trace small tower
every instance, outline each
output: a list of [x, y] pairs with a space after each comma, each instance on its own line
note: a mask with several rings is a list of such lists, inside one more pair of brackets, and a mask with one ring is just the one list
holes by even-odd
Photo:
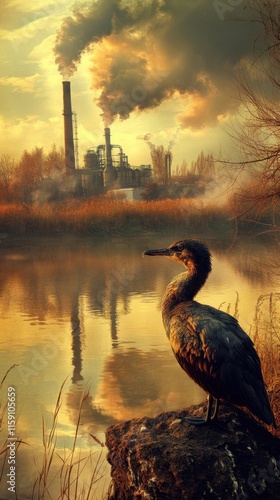
[[112, 185], [114, 184], [115, 180], [114, 170], [112, 162], [112, 157], [110, 135], [110, 128], [106, 127], [108, 128], [105, 128], [105, 159], [104, 180], [104, 186], [108, 188], [113, 186]]

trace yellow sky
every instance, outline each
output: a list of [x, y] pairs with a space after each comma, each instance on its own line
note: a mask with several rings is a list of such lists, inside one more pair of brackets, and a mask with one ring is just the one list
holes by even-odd
[[[58, 146], [63, 145], [62, 78], [55, 62], [54, 49], [57, 33], [66, 17], [74, 22], [64, 23], [64, 32], [60, 36], [64, 43], [64, 53], [76, 50], [75, 44], [85, 50], [72, 77], [72, 107], [77, 114], [80, 157], [81, 165], [86, 149], [103, 143], [104, 121], [100, 115], [117, 105], [111, 128], [112, 144], [121, 144], [132, 166], [150, 162], [149, 147], [143, 139], [148, 133], [151, 142], [157, 145], [172, 146], [174, 165], [179, 164], [185, 159], [190, 163], [203, 150], [218, 156], [221, 151], [228, 151], [230, 140], [227, 134], [227, 127], [238, 106], [234, 97], [235, 92], [232, 79], [237, 67], [250, 52], [255, 33], [242, 28], [235, 19], [229, 23], [228, 16], [238, 17], [241, 6], [227, 9], [223, 18], [207, 0], [179, 2], [175, 0], [130, 3], [123, 0], [94, 0], [72, 13], [75, 2], [43, 0], [3, 0], [1, 10], [0, 35], [1, 62], [0, 85], [1, 108], [0, 115], [0, 151], [19, 158], [24, 149], [30, 150], [36, 146], [49, 149], [54, 142]], [[118, 112], [125, 99], [130, 103], [130, 115], [123, 120]], [[84, 40], [88, 27], [92, 28], [89, 42]], [[98, 29], [93, 23], [98, 12]], [[110, 28], [103, 29], [109, 18]]]

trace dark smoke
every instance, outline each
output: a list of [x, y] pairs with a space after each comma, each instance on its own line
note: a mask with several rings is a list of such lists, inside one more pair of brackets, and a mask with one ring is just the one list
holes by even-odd
[[[82, 53], [86, 51], [89, 46], [114, 33], [119, 33], [126, 27], [135, 25], [135, 17], [137, 10], [137, 1], [133, 9], [129, 1], [113, 0], [98, 0], [82, 4], [77, 4], [73, 9], [72, 15], [64, 19], [57, 35], [54, 51], [56, 56], [55, 60], [58, 65], [59, 70], [63, 76], [71, 76], [76, 70], [81, 59]], [[158, 0], [153, 0], [145, 5], [145, 1], [141, 3], [140, 14], [142, 24], [147, 19], [156, 15]]]
[[[98, 103], [103, 112], [105, 124], [109, 125], [117, 115], [124, 120], [133, 111], [140, 111], [157, 106], [164, 100], [177, 94], [183, 96], [186, 102], [186, 111], [178, 116], [179, 125], [183, 127], [199, 128], [209, 125], [215, 125], [220, 118], [226, 116], [238, 107], [238, 101], [233, 99], [233, 90], [232, 79], [239, 70], [240, 66], [250, 59], [254, 42], [259, 29], [258, 24], [245, 20], [244, 1], [227, 13], [222, 21], [210, 0], [99, 0], [75, 7], [72, 15], [64, 20], [58, 33], [55, 47], [56, 61], [63, 76], [70, 76], [76, 70], [84, 51], [90, 50], [92, 57], [92, 88], [98, 91]], [[242, 22], [238, 21], [239, 16], [243, 16]]]

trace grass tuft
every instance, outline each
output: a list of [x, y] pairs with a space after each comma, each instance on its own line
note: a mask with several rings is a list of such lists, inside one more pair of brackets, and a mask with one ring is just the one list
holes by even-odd
[[[271, 293], [269, 294], [263, 294], [258, 298], [255, 309], [254, 319], [250, 329], [249, 334], [254, 344], [256, 350], [260, 358], [263, 376], [266, 386], [272, 410], [275, 417], [277, 427], [276, 431], [268, 426], [268, 430], [280, 438], [280, 293]], [[231, 312], [231, 304], [227, 304], [226, 311], [234, 316], [238, 321], [239, 315], [239, 295], [237, 294], [233, 312]], [[225, 307], [226, 303], [222, 303], [219, 308]]]
[[254, 321], [251, 330], [250, 335], [255, 345], [257, 351], [260, 357], [263, 375], [266, 385], [272, 409], [275, 416], [277, 427], [275, 434], [280, 437], [280, 293], [272, 293], [268, 294], [264, 294], [259, 297], [256, 305]]
[[[43, 433], [42, 437], [44, 452], [41, 467], [36, 462], [37, 472], [38, 476], [34, 484], [32, 495], [32, 499], [43, 499], [52, 498], [51, 492], [55, 484], [59, 483], [59, 494], [57, 491], [57, 499], [62, 500], [66, 499], [89, 500], [96, 497], [94, 487], [98, 481], [102, 480], [103, 474], [102, 470], [104, 463], [102, 449], [94, 463], [93, 460], [94, 452], [90, 452], [86, 457], [81, 457], [81, 450], [78, 450], [77, 441], [79, 434], [83, 404], [89, 396], [89, 392], [84, 393], [81, 399], [75, 431], [71, 450], [67, 451], [65, 448], [63, 457], [57, 451], [57, 433], [58, 419], [62, 403], [62, 393], [66, 380], [62, 384], [59, 392], [53, 416], [53, 421], [49, 433], [47, 433], [45, 423], [43, 418], [42, 429]], [[89, 466], [92, 472], [86, 483], [82, 479], [83, 473]], [[57, 456], [61, 463], [60, 467], [56, 468], [53, 462]]]

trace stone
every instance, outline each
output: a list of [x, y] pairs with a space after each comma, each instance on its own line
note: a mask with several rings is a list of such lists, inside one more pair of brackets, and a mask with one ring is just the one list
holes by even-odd
[[182, 410], [167, 412], [152, 418], [144, 417], [108, 427], [106, 434], [106, 443], [109, 451], [107, 459], [111, 465], [112, 487], [110, 500], [153, 499], [169, 500], [174, 499], [200, 500], [205, 499], [235, 500], [256, 499], [261, 500], [280, 499], [280, 440], [248, 414], [229, 405], [220, 405], [219, 422], [195, 428], [184, 419], [188, 414], [196, 415], [205, 412], [206, 404]]

